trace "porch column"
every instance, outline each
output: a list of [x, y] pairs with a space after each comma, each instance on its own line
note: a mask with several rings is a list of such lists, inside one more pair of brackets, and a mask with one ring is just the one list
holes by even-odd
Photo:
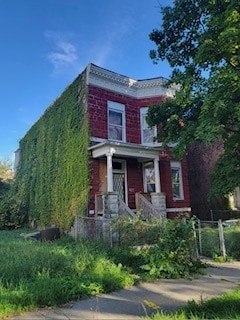
[[112, 161], [112, 157], [114, 153], [114, 149], [112, 148], [110, 148], [106, 155], [107, 155], [107, 192], [113, 192], [113, 174]]
[[156, 193], [160, 193], [161, 192], [160, 183], [160, 176], [159, 165], [159, 161], [156, 157], [154, 160], [154, 164], [155, 178], [155, 191]]

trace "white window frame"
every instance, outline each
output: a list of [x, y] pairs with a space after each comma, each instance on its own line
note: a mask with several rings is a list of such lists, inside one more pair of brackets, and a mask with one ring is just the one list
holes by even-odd
[[[155, 126], [151, 128], [150, 127], [148, 128], [145, 127], [145, 118], [147, 114], [148, 110], [148, 107], [145, 107], [140, 109], [140, 114], [141, 132], [141, 144], [146, 145], [152, 146], [157, 144], [154, 140], [154, 139], [157, 135], [157, 127]], [[153, 131], [152, 142], [145, 142], [144, 139], [144, 135], [143, 130], [151, 130]]]
[[126, 160], [120, 159], [116, 159], [115, 157], [112, 161], [116, 163], [121, 163], [121, 169], [114, 169], [113, 167], [113, 174], [116, 173], [122, 173], [124, 174], [125, 186], [125, 202], [128, 206], [128, 193], [127, 189], [128, 191], [127, 184], [127, 167]]
[[183, 186], [182, 173], [182, 166], [180, 161], [171, 161], [171, 179], [172, 187], [172, 191], [174, 190], [173, 183], [172, 174], [172, 170], [178, 170], [179, 174], [179, 196], [174, 196], [174, 193], [173, 196], [173, 200], [183, 200], [184, 198]]
[[[155, 174], [154, 163], [152, 162], [148, 162], [143, 165], [143, 169], [144, 185], [144, 192], [147, 193], [151, 193], [156, 191], [156, 182], [155, 178], [156, 180]], [[152, 175], [154, 179], [154, 182], [152, 183], [150, 183], [147, 182], [146, 169], [148, 169], [148, 168], [152, 170]], [[147, 189], [148, 184], [150, 185], [154, 185], [154, 190], [150, 191], [148, 191], [148, 187]]]
[[[123, 104], [112, 101], [108, 101], [108, 138], [109, 140], [118, 141], [126, 142], [126, 128], [125, 111], [125, 105]], [[123, 125], [119, 126], [122, 130], [122, 139], [114, 139], [110, 137], [110, 133], [109, 130], [110, 124], [111, 126], [109, 119], [110, 121], [109, 113], [110, 111], [117, 112], [122, 114], [122, 124]]]

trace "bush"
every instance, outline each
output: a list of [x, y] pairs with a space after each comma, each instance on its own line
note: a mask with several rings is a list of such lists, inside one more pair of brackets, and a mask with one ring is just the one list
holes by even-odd
[[21, 227], [26, 223], [27, 223], [27, 217], [25, 208], [23, 203], [18, 199], [14, 190], [13, 182], [12, 181], [6, 182], [1, 182], [0, 180], [0, 230], [9, 229], [15, 229]]
[[149, 277], [172, 278], [176, 278], [189, 276], [195, 272], [199, 272], [199, 269], [204, 265], [195, 257], [195, 246], [193, 228], [194, 219], [187, 221], [180, 217], [179, 219], [169, 220], [164, 223], [164, 232], [162, 236], [155, 245], [138, 254], [143, 254], [146, 263], [141, 266], [141, 269], [148, 273]]
[[[141, 275], [144, 279], [165, 278], [176, 278], [188, 276], [195, 272], [199, 272], [203, 265], [195, 256], [195, 244], [193, 228], [194, 219], [186, 220], [185, 218], [179, 217], [178, 219], [172, 220], [167, 220], [157, 228], [158, 232], [157, 235], [151, 235], [151, 237], [146, 237], [146, 232], [141, 233], [141, 237], [138, 236], [137, 240], [141, 239], [141, 243], [145, 243], [151, 239], [154, 239], [152, 245], [133, 247], [122, 247], [115, 250], [115, 262], [123, 262], [134, 272]], [[135, 226], [141, 226], [146, 224], [138, 220], [132, 222], [132, 225], [123, 223], [121, 224], [126, 236], [125, 243], [137, 244], [133, 236], [138, 228], [135, 229]], [[152, 230], [149, 226], [149, 228], [153, 233], [157, 224], [152, 224]], [[144, 230], [141, 227], [141, 232]], [[129, 228], [130, 225], [132, 229]]]

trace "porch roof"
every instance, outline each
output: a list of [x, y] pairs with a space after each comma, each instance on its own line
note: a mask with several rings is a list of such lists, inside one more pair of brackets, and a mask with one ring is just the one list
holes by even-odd
[[89, 149], [92, 153], [93, 158], [97, 158], [101, 157], [106, 156], [109, 154], [113, 155], [111, 156], [128, 157], [137, 158], [139, 162], [147, 161], [149, 160], [158, 159], [159, 157], [159, 153], [161, 150], [161, 146], [154, 147], [150, 147], [138, 144], [127, 143], [110, 141], [108, 140], [104, 140], [106, 141], [101, 142], [90, 147]]

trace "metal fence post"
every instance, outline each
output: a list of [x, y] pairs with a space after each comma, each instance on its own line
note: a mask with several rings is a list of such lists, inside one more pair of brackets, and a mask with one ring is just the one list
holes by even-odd
[[211, 218], [212, 221], [214, 221], [213, 218], [213, 210], [210, 210]]
[[194, 241], [195, 247], [196, 258], [199, 258], [198, 246], [197, 241], [197, 237], [196, 233], [195, 222], [193, 224]]
[[198, 220], [198, 231], [199, 235], [198, 233], [199, 243], [199, 252], [202, 257], [202, 237], [201, 222], [199, 218]]
[[222, 255], [225, 261], [226, 259], [226, 251], [224, 237], [223, 231], [222, 220], [220, 220], [222, 219], [218, 220], [218, 226], [219, 234], [220, 246], [220, 250]]

